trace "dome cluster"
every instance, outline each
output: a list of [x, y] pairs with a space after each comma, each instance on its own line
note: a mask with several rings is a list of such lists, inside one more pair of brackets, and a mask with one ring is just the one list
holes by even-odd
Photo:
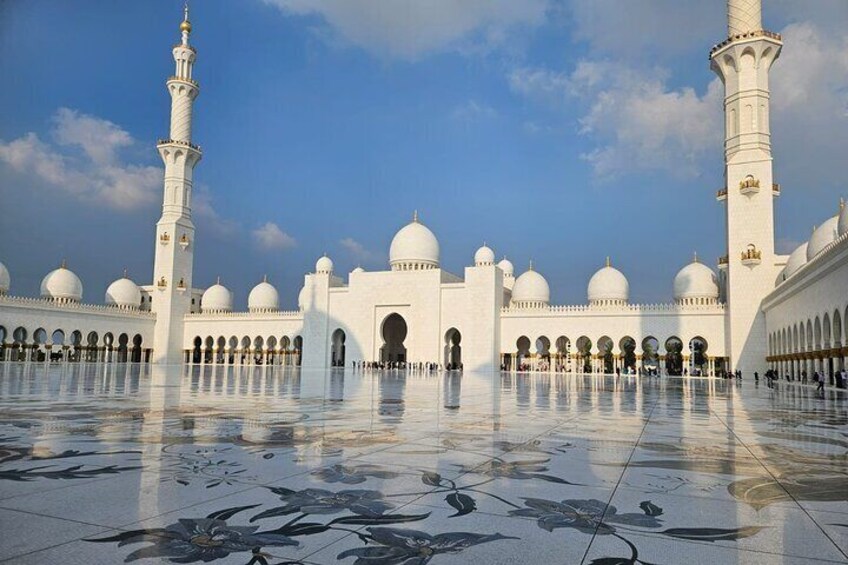
[[437, 269], [439, 265], [440, 250], [438, 241], [432, 231], [421, 223], [416, 212], [412, 221], [399, 231], [394, 237], [390, 245], [389, 260], [392, 271], [420, 270]]
[[822, 252], [829, 245], [848, 233], [848, 209], [843, 200], [840, 204], [840, 212], [815, 228], [809, 240], [799, 246], [789, 255], [787, 262], [778, 279], [778, 283], [785, 281], [799, 271], [804, 265]]
[[629, 283], [625, 276], [618, 270], [612, 266], [608, 257], [606, 265], [592, 276], [589, 282], [587, 291], [589, 304], [596, 306], [619, 306], [627, 303], [629, 296]]
[[60, 303], [78, 303], [82, 300], [83, 288], [82, 282], [76, 274], [68, 269], [64, 261], [60, 267], [48, 273], [43, 279], [40, 286], [40, 291], [41, 297], [47, 299]]
[[517, 308], [541, 308], [547, 306], [550, 301], [550, 288], [545, 278], [541, 274], [534, 270], [531, 262], [528, 270], [519, 276], [515, 281], [512, 291], [511, 304]]
[[142, 297], [141, 289], [132, 280], [128, 278], [125, 272], [123, 277], [110, 284], [106, 291], [105, 298], [105, 304], [124, 309], [136, 309], [140, 308]]
[[680, 270], [674, 278], [673, 287], [674, 301], [680, 305], [694, 305], [713, 304], [717, 302], [719, 297], [719, 288], [718, 279], [713, 270], [700, 262], [696, 256], [693, 261]]

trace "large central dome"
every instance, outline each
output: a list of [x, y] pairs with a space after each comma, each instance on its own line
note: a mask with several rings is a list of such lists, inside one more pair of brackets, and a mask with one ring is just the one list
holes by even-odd
[[440, 251], [438, 241], [430, 229], [420, 223], [416, 213], [410, 223], [397, 232], [391, 243], [389, 257], [392, 270], [417, 270], [434, 269], [439, 267], [439, 257]]

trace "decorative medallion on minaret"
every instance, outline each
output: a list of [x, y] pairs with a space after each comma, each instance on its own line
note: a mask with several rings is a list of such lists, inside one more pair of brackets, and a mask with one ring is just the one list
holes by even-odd
[[189, 43], [189, 37], [192, 29], [186, 4], [183, 20], [180, 25], [181, 41], [172, 50], [176, 66], [175, 73], [165, 82], [171, 97], [170, 137], [158, 141], [157, 148], [165, 167], [162, 215], [157, 224], [157, 240], [159, 244], [155, 246], [154, 281], [158, 281], [157, 288], [152, 297], [152, 309], [157, 315], [154, 339], [153, 361], [161, 363], [178, 362], [182, 361], [183, 318], [190, 310], [191, 295], [184, 290], [192, 287], [194, 225], [191, 219], [191, 203], [194, 168], [201, 158], [200, 148], [191, 142], [193, 103], [199, 92], [199, 85], [193, 78], [193, 68], [197, 53]]
[[728, 0], [728, 38], [713, 48], [710, 54], [711, 68], [722, 79], [725, 89], [725, 188], [721, 193], [726, 206], [727, 240], [727, 347], [732, 368], [747, 372], [762, 371], [767, 348], [764, 314], [761, 309], [761, 301], [773, 288], [779, 269], [775, 264], [774, 238], [773, 199], [779, 193], [773, 181], [769, 115], [770, 109], [769, 70], [781, 52], [782, 42], [778, 34], [764, 30], [762, 25], [761, 0]]

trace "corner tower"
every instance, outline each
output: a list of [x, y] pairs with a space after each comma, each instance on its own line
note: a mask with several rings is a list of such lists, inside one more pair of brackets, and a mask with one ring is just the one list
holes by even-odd
[[725, 88], [725, 190], [718, 193], [726, 206], [727, 248], [727, 347], [730, 357], [731, 368], [749, 372], [763, 369], [767, 352], [765, 322], [761, 307], [762, 300], [773, 288], [778, 269], [775, 265], [773, 199], [780, 192], [773, 182], [769, 119], [769, 70], [781, 52], [782, 42], [779, 35], [762, 29], [761, 0], [727, 0], [728, 38], [713, 48], [710, 53], [711, 67], [721, 79]]
[[180, 25], [181, 41], [172, 50], [176, 66], [175, 74], [165, 81], [172, 100], [169, 138], [158, 141], [157, 148], [165, 166], [162, 215], [156, 226], [154, 274], [154, 287], [152, 309], [157, 315], [154, 339], [153, 361], [159, 363], [177, 363], [182, 361], [183, 316], [190, 311], [192, 280], [194, 236], [195, 229], [191, 217], [191, 206], [193, 170], [201, 158], [201, 150], [191, 141], [193, 103], [199, 92], [199, 85], [192, 77], [197, 51], [188, 43], [191, 30], [187, 5]]

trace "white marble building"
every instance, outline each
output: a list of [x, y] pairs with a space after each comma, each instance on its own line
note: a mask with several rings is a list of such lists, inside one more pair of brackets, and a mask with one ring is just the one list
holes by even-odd
[[191, 217], [193, 172], [202, 155], [192, 141], [192, 109], [200, 88], [192, 73], [197, 51], [189, 43], [191, 28], [187, 13], [180, 26], [181, 42], [173, 48], [176, 72], [166, 82], [172, 101], [170, 135], [156, 145], [165, 165], [162, 215], [157, 224], [152, 284], [140, 287], [124, 276], [109, 287], [103, 305], [81, 305], [82, 283], [65, 265], [45, 276], [39, 299], [12, 296], [9, 272], [0, 263], [0, 354], [5, 361], [59, 360], [93, 362], [145, 361], [167, 363], [303, 365], [312, 369], [359, 362], [432, 363], [484, 371], [511, 370], [622, 372], [657, 370], [674, 374], [714, 374], [732, 368], [748, 373], [772, 368], [795, 376], [816, 371], [831, 373], [845, 367], [846, 347], [844, 321], [848, 316], [848, 217], [844, 207], [816, 230], [809, 242], [787, 257], [775, 253], [773, 201], [781, 192], [773, 180], [769, 112], [769, 72], [783, 47], [780, 36], [762, 28], [760, 0], [728, 0], [728, 38], [711, 49], [711, 66], [725, 84], [726, 184], [716, 195], [727, 211], [727, 255], [718, 260], [719, 274], [697, 259], [683, 266], [673, 282], [673, 302], [647, 305], [629, 304], [629, 282], [609, 261], [589, 280], [586, 305], [552, 305], [546, 278], [531, 266], [516, 278], [513, 265], [484, 244], [460, 276], [441, 269], [439, 239], [415, 216], [391, 240], [389, 269], [370, 273], [358, 268], [342, 278], [328, 256], [319, 258], [312, 273], [305, 275], [297, 311], [280, 311], [278, 291], [266, 280], [250, 291], [248, 312], [233, 312], [233, 294], [219, 282], [206, 290], [192, 287], [195, 230]]

